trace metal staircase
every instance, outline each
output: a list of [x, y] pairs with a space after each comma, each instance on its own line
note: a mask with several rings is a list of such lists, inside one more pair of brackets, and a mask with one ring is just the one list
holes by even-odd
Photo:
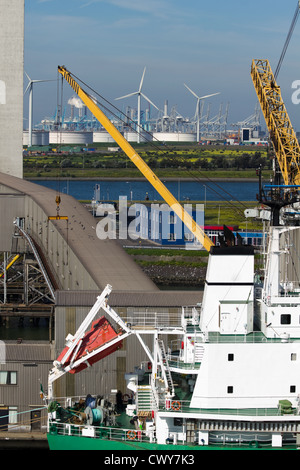
[[165, 349], [164, 342], [158, 338], [157, 343], [158, 341], [158, 354], [161, 366], [161, 368], [164, 380], [166, 387], [169, 391], [171, 396], [174, 396], [175, 394], [174, 390], [174, 386], [167, 356]]
[[137, 390], [136, 398], [137, 410], [137, 414], [140, 416], [145, 416], [149, 414], [154, 408], [152, 392], [151, 386], [147, 386], [139, 386]]
[[20, 233], [27, 241], [30, 247], [39, 266], [39, 268], [43, 276], [50, 293], [51, 298], [55, 301], [55, 291], [58, 287], [55, 280], [53, 276], [50, 275], [51, 271], [49, 267], [45, 257], [41, 249], [34, 239], [25, 231], [22, 225], [22, 219], [19, 218], [14, 221], [14, 224]]
[[194, 362], [197, 363], [201, 363], [203, 359], [205, 349], [204, 349], [203, 345], [199, 344], [200, 343], [195, 343], [194, 350]]

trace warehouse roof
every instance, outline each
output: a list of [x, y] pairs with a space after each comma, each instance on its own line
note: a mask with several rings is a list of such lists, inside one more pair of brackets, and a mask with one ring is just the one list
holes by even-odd
[[[70, 247], [101, 291], [107, 283], [111, 284], [115, 289], [127, 291], [154, 291], [158, 289], [150, 279], [124, 250], [117, 240], [108, 239], [104, 240], [100, 240], [97, 236], [96, 231], [96, 222], [94, 218], [83, 205], [71, 196], [63, 194], [61, 196], [60, 210], [58, 214], [68, 216], [68, 227], [56, 221], [52, 221], [56, 228], [67, 241]], [[3, 187], [8, 188], [10, 192], [19, 192], [27, 195], [35, 201], [43, 210], [47, 216], [56, 216], [56, 205], [55, 201], [57, 192], [37, 184], [5, 174], [0, 173], [0, 184], [4, 193]]]
[[47, 342], [41, 342], [37, 343], [32, 341], [15, 341], [11, 340], [9, 341], [5, 341], [5, 358], [6, 362], [21, 362], [25, 364], [28, 363], [42, 362], [47, 363], [52, 363], [51, 354], [51, 345]]

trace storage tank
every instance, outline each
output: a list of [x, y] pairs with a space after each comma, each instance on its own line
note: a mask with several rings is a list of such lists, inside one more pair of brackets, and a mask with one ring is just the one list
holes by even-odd
[[[137, 132], [127, 131], [125, 131], [124, 134], [124, 138], [129, 142], [137, 142], [138, 138], [138, 136]], [[145, 132], [141, 131], [140, 134], [140, 141], [141, 143], [149, 141], [149, 140], [152, 141], [152, 136]]]
[[153, 141], [170, 142], [196, 142], [197, 138], [196, 137], [196, 133], [166, 132], [156, 132], [154, 133], [153, 134]]
[[93, 143], [93, 132], [79, 131], [50, 131], [49, 140], [50, 144], [79, 144], [84, 145]]
[[93, 143], [102, 143], [100, 142], [107, 143], [113, 143], [115, 142], [108, 132], [104, 131], [97, 131], [93, 132]]
[[[32, 146], [45, 146], [49, 145], [49, 131], [38, 130], [34, 130], [33, 132], [32, 130]], [[29, 140], [29, 132], [30, 131], [27, 130], [23, 131], [23, 146], [28, 146]]]

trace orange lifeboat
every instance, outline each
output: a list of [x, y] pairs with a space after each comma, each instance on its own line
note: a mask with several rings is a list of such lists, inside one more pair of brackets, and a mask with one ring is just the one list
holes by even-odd
[[[108, 320], [104, 316], [93, 322], [91, 328], [83, 337], [80, 346], [76, 352], [75, 358], [73, 357], [74, 351], [64, 364], [64, 368], [68, 366], [72, 359], [72, 364], [83, 358], [97, 349], [117, 338], [122, 333], [117, 333]], [[85, 361], [81, 363], [76, 367], [71, 369], [69, 372], [74, 374], [81, 371], [97, 362], [107, 356], [111, 354], [122, 347], [122, 339], [104, 350], [90, 357]], [[57, 359], [60, 363], [70, 348], [68, 345], [61, 353]]]

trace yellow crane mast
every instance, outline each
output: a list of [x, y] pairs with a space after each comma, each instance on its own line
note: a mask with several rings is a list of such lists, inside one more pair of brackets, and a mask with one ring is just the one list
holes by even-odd
[[58, 71], [65, 79], [95, 117], [112, 137], [136, 166], [162, 197], [164, 200], [183, 222], [205, 249], [209, 252], [211, 247], [214, 245], [210, 239], [194, 220], [192, 216], [185, 210], [172, 194], [157, 177], [149, 167], [115, 127], [107, 117], [100, 109], [92, 98], [85, 92], [67, 69], [63, 66], [59, 66]]
[[256, 92], [270, 135], [283, 180], [285, 185], [300, 185], [300, 146], [283, 101], [280, 88], [277, 84], [268, 60], [253, 60], [251, 70], [251, 75]]

